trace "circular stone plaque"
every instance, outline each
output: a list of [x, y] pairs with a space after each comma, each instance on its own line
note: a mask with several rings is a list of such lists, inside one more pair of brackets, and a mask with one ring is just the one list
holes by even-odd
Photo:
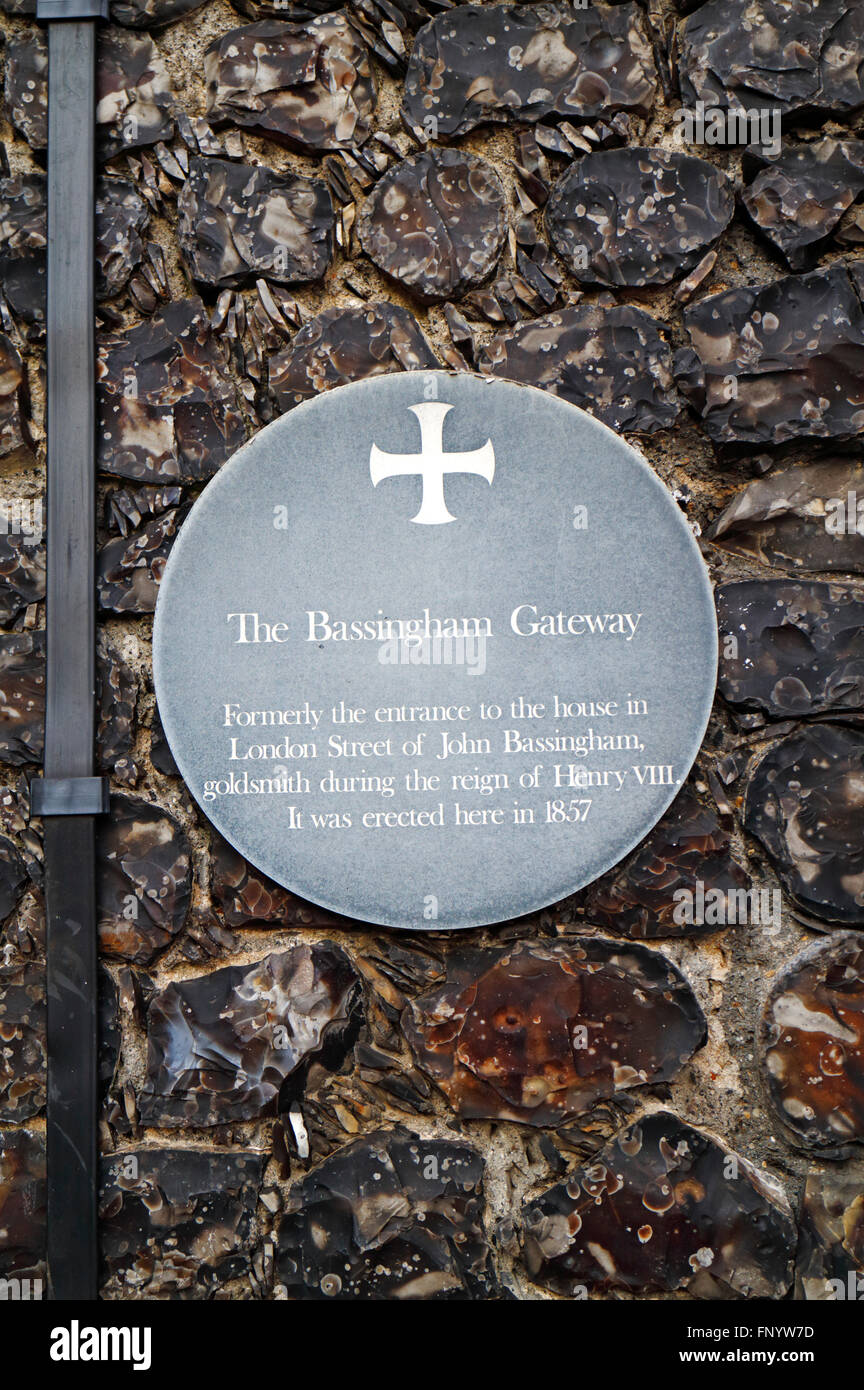
[[292, 891], [335, 912], [365, 921], [413, 929], [461, 928], [502, 921], [549, 905], [597, 878], [637, 845], [670, 804], [694, 761], [707, 723], [716, 678], [717, 630], [708, 575], [688, 525], [663, 483], [624, 440], [580, 410], [534, 387], [432, 370], [384, 375], [328, 392], [277, 419], [237, 453], [208, 485], [185, 522], [166, 566], [155, 618], [154, 676], [161, 719], [182, 777], [212, 823], [251, 864]]

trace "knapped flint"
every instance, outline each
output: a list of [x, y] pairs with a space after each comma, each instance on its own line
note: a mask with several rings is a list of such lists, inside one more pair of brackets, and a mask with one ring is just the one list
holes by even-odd
[[139, 530], [107, 542], [97, 554], [97, 594], [100, 612], [121, 615], [154, 613], [158, 590], [173, 543], [190, 508], [190, 503], [182, 507], [169, 509], [147, 523]]
[[483, 1158], [472, 1145], [448, 1139], [420, 1138], [399, 1127], [356, 1139], [325, 1160], [292, 1189], [278, 1233], [277, 1275], [290, 1300], [444, 1301], [489, 1299], [499, 1293], [493, 1258], [484, 1229]]
[[368, 138], [375, 101], [375, 87], [368, 52], [343, 14], [327, 15], [298, 26], [270, 19], [231, 30], [213, 42], [205, 52], [204, 69], [208, 93], [207, 117], [215, 121], [230, 121], [311, 152], [351, 148]]
[[39, 1113], [45, 1105], [46, 1084], [45, 992], [46, 981], [44, 964], [26, 965], [18, 976], [0, 979], [0, 1121], [18, 1123], [28, 1120]]
[[287, 348], [269, 358], [270, 388], [280, 411], [285, 411], [323, 391], [342, 384], [391, 371], [440, 367], [430, 345], [413, 316], [400, 306], [377, 302], [361, 308], [332, 308], [324, 311], [304, 325]]
[[228, 925], [233, 927], [268, 923], [289, 926], [333, 924], [338, 920], [335, 915], [294, 895], [254, 868], [215, 831], [211, 828], [210, 873], [211, 893], [216, 907]]
[[[45, 632], [37, 631], [0, 636], [0, 761], [16, 765], [41, 761], [42, 756], [45, 708]], [[134, 731], [134, 710], [137, 693], [137, 681], [113, 644], [100, 633], [97, 648], [97, 692], [99, 704], [97, 723], [97, 755], [101, 769], [109, 771], [130, 752]]]
[[507, 231], [506, 196], [502, 182], [491, 165], [476, 156], [461, 151], [436, 149], [424, 151], [399, 162], [383, 175], [365, 203], [358, 224], [361, 246], [373, 262], [387, 275], [426, 303], [458, 297], [492, 273], [502, 250]]
[[[47, 228], [46, 181], [43, 174], [14, 175], [0, 181], [0, 285], [13, 313], [25, 323], [44, 324]], [[96, 234], [96, 298], [101, 302], [120, 293], [141, 261], [144, 251], [142, 237], [149, 225], [149, 210], [131, 182], [123, 179], [101, 177], [97, 180], [95, 212]]]
[[[4, 835], [0, 835], [0, 921], [5, 922], [18, 904], [28, 883], [28, 876], [24, 862], [13, 841]], [[3, 954], [0, 950], [0, 974], [5, 963]]]
[[715, 1298], [745, 1297], [782, 1298], [790, 1285], [797, 1232], [781, 1183], [708, 1134], [667, 1112], [654, 1112], [618, 1135], [590, 1164], [523, 1206], [521, 1220], [527, 1269], [534, 1282], [570, 1296], [579, 1285], [598, 1292], [622, 1290], [638, 1294], [684, 1290], [696, 1297]]
[[861, 1282], [864, 1277], [864, 1178], [842, 1172], [813, 1172], [807, 1177], [798, 1218], [799, 1235], [794, 1296], [799, 1301], [830, 1301], [861, 1300]]
[[119, 1298], [172, 1299], [204, 1299], [210, 1297], [218, 1284], [249, 1272], [254, 1242], [254, 1221], [266, 1160], [265, 1153], [183, 1147], [178, 1149], [146, 1147], [119, 1151], [102, 1157], [99, 1202], [100, 1244], [106, 1268], [103, 1293]]
[[864, 314], [860, 297], [864, 279], [864, 262], [839, 263], [803, 276], [789, 276], [763, 286], [737, 288], [710, 296], [685, 309], [684, 320], [694, 351], [683, 350], [677, 362], [681, 388], [694, 405], [710, 438], [717, 444], [771, 446], [802, 438], [849, 441], [864, 432]]
[[[20, 1129], [7, 1129], [0, 1132], [0, 1210], [2, 1214], [3, 1237], [0, 1241], [0, 1275], [7, 1278], [14, 1275], [45, 1278], [46, 1200], [46, 1166], [44, 1134], [36, 1130]], [[31, 1285], [31, 1297], [36, 1297]]]
[[261, 276], [286, 284], [319, 280], [325, 273], [333, 255], [335, 216], [328, 184], [291, 173], [281, 174], [265, 166], [254, 166], [213, 158], [191, 158], [188, 178], [178, 197], [178, 238], [194, 279], [219, 288], [236, 286]]
[[567, 308], [498, 333], [478, 354], [479, 371], [547, 389], [596, 416], [603, 423], [618, 431], [650, 432], [671, 427], [681, 411], [672, 376], [672, 355], [661, 333], [666, 327], [643, 310], [627, 305], [608, 308], [588, 305]]
[[42, 323], [44, 319], [47, 231], [46, 178], [40, 173], [14, 175], [0, 180], [0, 287], [14, 314], [25, 323]]
[[578, 281], [616, 286], [664, 285], [692, 270], [726, 229], [734, 213], [733, 187], [723, 173], [702, 159], [661, 149], [632, 147], [589, 154], [565, 170], [554, 186], [545, 209], [545, 220], [550, 240]]
[[746, 183], [742, 196], [744, 206], [758, 229], [780, 252], [794, 271], [809, 270], [843, 215], [864, 190], [864, 141], [827, 139], [801, 146], [783, 149], [775, 158], [757, 146], [746, 149], [742, 162], [742, 170]]
[[105, 501], [104, 522], [108, 529], [125, 537], [149, 520], [162, 515], [167, 511], [182, 504], [184, 497], [184, 490], [173, 485], [145, 486], [135, 488], [118, 487], [109, 492]]
[[558, 1126], [624, 1089], [673, 1078], [707, 1038], [705, 1018], [685, 978], [667, 958], [642, 946], [586, 937], [573, 942], [525, 943], [501, 949], [456, 951], [447, 958], [447, 981], [412, 1001], [403, 1017], [402, 1027], [419, 1065], [437, 1084], [459, 1116]]
[[741, 710], [758, 712], [771, 719], [864, 712], [864, 594], [839, 584], [810, 583], [782, 580], [751, 580], [719, 586], [716, 592], [720, 646], [719, 691], [728, 702]]
[[853, 457], [828, 460], [806, 466], [794, 466], [755, 480], [738, 492], [707, 532], [708, 537], [724, 549], [771, 566], [796, 570], [864, 573], [864, 529], [858, 530], [864, 511], [858, 502], [864, 503], [864, 464]]
[[[176, 98], [167, 65], [149, 35], [132, 33], [107, 25], [100, 26], [96, 74], [96, 126], [97, 152], [106, 159], [120, 152], [172, 138]], [[34, 150], [46, 148], [48, 135], [47, 104], [48, 52], [46, 38], [40, 29], [24, 29], [9, 43], [5, 82], [5, 99], [10, 121]]]
[[646, 116], [653, 105], [657, 71], [638, 5], [628, 3], [611, 6], [596, 3], [583, 10], [559, 3], [516, 6], [463, 5], [437, 16], [417, 34], [405, 81], [403, 118], [407, 126], [422, 137], [435, 139], [459, 136], [481, 124], [517, 119], [532, 121], [558, 117], [586, 121], [624, 111]]
[[104, 335], [99, 342], [97, 370], [99, 413], [97, 431], [98, 467], [104, 472], [149, 483], [198, 481], [212, 476], [245, 439], [245, 428], [234, 383], [228, 372], [224, 352], [200, 299], [192, 298], [168, 304], [151, 318], [121, 333]]
[[683, 101], [687, 107], [702, 99], [706, 105], [754, 110], [776, 107], [783, 115], [800, 112], [851, 113], [864, 104], [860, 70], [864, 57], [864, 14], [858, 0], [710, 0], [685, 21], [678, 33], [678, 67]]
[[147, 1016], [148, 1054], [146, 1082], [140, 1096], [140, 1112], [143, 1123], [170, 1129], [212, 1125], [276, 1114], [282, 1082], [346, 1025], [358, 996], [358, 977], [346, 954], [329, 943], [304, 944], [245, 965], [234, 966], [172, 984], [154, 995]]
[[133, 670], [123, 658], [117, 647], [101, 627], [97, 633], [96, 697], [97, 715], [97, 745], [100, 768], [107, 771], [125, 763], [131, 753], [135, 732], [135, 718], [138, 694], [138, 680]]
[[775, 978], [765, 1004], [760, 1031], [761, 1069], [768, 1097], [778, 1117], [796, 1145], [829, 1157], [843, 1158], [864, 1140], [864, 935], [849, 931], [811, 945], [780, 970]]
[[97, 60], [96, 124], [97, 150], [105, 160], [121, 151], [152, 145], [172, 138], [177, 107], [176, 95], [167, 63], [148, 34], [133, 33], [111, 26], [100, 26]]
[[864, 924], [864, 733], [842, 725], [816, 724], [775, 744], [758, 763], [749, 779], [744, 810], [744, 827], [763, 844], [782, 883], [802, 912], [824, 923]]
[[728, 904], [733, 898], [736, 906], [735, 920], [745, 920], [736, 913], [740, 894], [748, 891], [748, 876], [732, 856], [730, 835], [721, 825], [714, 807], [686, 785], [655, 827], [623, 863], [588, 888], [578, 902], [589, 922], [638, 940], [706, 935], [725, 929], [731, 920], [728, 910], [723, 913], [725, 920], [718, 923], [711, 912], [682, 911], [689, 902], [696, 908], [700, 883], [705, 900], [709, 894], [721, 893]]
[[45, 633], [41, 630], [0, 637], [0, 762], [15, 765], [38, 762], [42, 757], [44, 733], [45, 695]]
[[[44, 901], [39, 891], [30, 891], [0, 929], [0, 977], [10, 977], [16, 975], [26, 966], [45, 959], [45, 920]], [[4, 892], [7, 901], [18, 892], [15, 880], [16, 868], [6, 857], [12, 851], [4, 849]]]
[[96, 298], [100, 301], [111, 298], [124, 290], [131, 276], [141, 263], [144, 252], [142, 237], [149, 227], [149, 208], [129, 179], [101, 178], [97, 180], [95, 208], [96, 228]]
[[179, 771], [167, 740], [158, 712], [158, 708], [154, 708], [151, 717], [150, 760], [156, 771], [166, 776], [179, 777]]
[[0, 458], [8, 458], [22, 450], [32, 454], [33, 446], [29, 425], [29, 394], [25, 368], [18, 350], [7, 335], [0, 333]]
[[117, 794], [111, 797], [111, 814], [97, 821], [97, 910], [100, 950], [108, 957], [146, 966], [173, 941], [184, 925], [190, 902], [192, 879], [190, 843], [181, 824], [163, 808], [148, 801]]
[[156, 29], [174, 22], [200, 8], [208, 0], [110, 0], [110, 16], [116, 23], [135, 29]]
[[5, 113], [11, 124], [33, 149], [44, 149], [47, 144], [47, 83], [48, 49], [44, 31], [36, 28], [24, 28], [11, 35], [7, 41], [4, 85]]

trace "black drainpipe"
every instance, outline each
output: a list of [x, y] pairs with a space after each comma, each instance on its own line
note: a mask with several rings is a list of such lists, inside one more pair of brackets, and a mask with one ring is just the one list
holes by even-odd
[[95, 337], [94, 314], [94, 149], [96, 21], [107, 18], [107, 0], [37, 0], [37, 19], [48, 22], [49, 62], [48, 115], [47, 403], [47, 655], [44, 777], [31, 782], [31, 814], [43, 816], [47, 931], [47, 1252], [49, 1297], [55, 1300], [95, 1300], [98, 1295], [97, 1193], [97, 953], [93, 817], [107, 810], [108, 779], [93, 776], [95, 701]]

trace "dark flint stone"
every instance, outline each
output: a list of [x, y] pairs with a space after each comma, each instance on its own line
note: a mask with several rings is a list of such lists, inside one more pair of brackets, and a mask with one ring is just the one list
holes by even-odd
[[564, 117], [585, 122], [623, 110], [646, 116], [653, 105], [656, 83], [655, 65], [639, 8], [635, 4], [593, 5], [581, 10], [560, 3], [516, 6], [464, 5], [436, 16], [417, 36], [406, 75], [403, 117], [408, 128], [431, 139], [456, 137], [484, 123]]
[[[30, 892], [0, 931], [0, 977], [14, 976], [25, 967], [45, 958], [45, 920], [44, 903], [39, 892]], [[10, 882], [11, 871], [9, 865], [4, 865], [4, 893], [15, 891], [14, 882]]]
[[351, 148], [367, 139], [375, 103], [375, 88], [368, 53], [344, 14], [322, 16], [303, 26], [268, 20], [231, 30], [222, 35], [207, 48], [203, 61], [209, 101], [207, 112], [209, 118], [247, 127], [305, 150], [319, 151]]
[[123, 333], [103, 336], [99, 346], [98, 375], [98, 465], [102, 471], [145, 482], [185, 482], [210, 478], [246, 438], [234, 383], [229, 375], [221, 345], [213, 333], [201, 299], [193, 298], [168, 304], [158, 314]]
[[99, 1203], [100, 1242], [106, 1278], [102, 1294], [120, 1298], [167, 1299], [209, 1298], [220, 1283], [249, 1273], [254, 1243], [254, 1221], [267, 1155], [254, 1151], [219, 1151], [191, 1148], [168, 1149], [147, 1147], [114, 1153], [102, 1158]]
[[817, 724], [773, 746], [753, 770], [747, 791], [744, 818], [745, 828], [764, 844], [783, 886], [804, 912], [825, 922], [864, 923], [864, 734], [849, 727]]
[[107, 956], [146, 966], [173, 941], [184, 925], [191, 897], [192, 875], [190, 846], [183, 827], [167, 812], [153, 803], [121, 795], [111, 796], [111, 815], [97, 820], [97, 901], [100, 950]]
[[168, 66], [149, 35], [132, 33], [110, 26], [100, 26], [97, 60], [97, 149], [103, 158], [109, 158], [121, 151], [150, 145], [169, 140], [173, 136], [176, 98]]
[[105, 509], [105, 523], [109, 530], [119, 533], [125, 537], [151, 519], [160, 516], [173, 507], [177, 507], [183, 502], [184, 492], [180, 487], [167, 485], [135, 488], [115, 488], [107, 495]]
[[864, 58], [864, 14], [857, 0], [709, 0], [679, 28], [679, 74], [684, 104], [691, 106], [699, 99], [709, 106], [755, 109], [776, 108], [783, 114], [814, 111], [844, 113], [858, 109], [864, 102], [860, 71]]
[[733, 188], [724, 174], [702, 159], [670, 151], [637, 147], [589, 154], [566, 169], [553, 188], [544, 213], [551, 243], [581, 282], [637, 286], [665, 284], [693, 269], [729, 224], [734, 212]]
[[[239, 12], [255, 20], [271, 18], [300, 22], [346, 7], [343, 0], [231, 0], [233, 7]], [[398, 5], [402, 0], [393, 0]], [[416, 0], [408, 0], [409, 4]]]
[[289, 1300], [387, 1300], [458, 1301], [495, 1298], [499, 1291], [492, 1256], [484, 1230], [484, 1162], [479, 1152], [468, 1144], [451, 1140], [419, 1138], [399, 1127], [394, 1131], [379, 1130], [344, 1146], [292, 1188], [278, 1234], [277, 1278], [286, 1288]]
[[150, 760], [154, 768], [163, 775], [180, 777], [180, 773], [170, 749], [157, 709], [154, 707], [151, 719]]
[[201, 7], [208, 0], [110, 0], [110, 16], [115, 22], [131, 28], [155, 29], [174, 22]]
[[836, 533], [825, 526], [839, 504], [847, 508], [849, 496], [864, 501], [864, 462], [851, 458], [839, 458], [804, 467], [796, 466], [754, 481], [738, 493], [706, 534], [718, 546], [769, 565], [806, 571], [864, 572], [864, 530], [858, 531], [857, 505], [852, 507], [852, 526], [836, 526]]
[[42, 757], [45, 702], [45, 635], [42, 630], [0, 637], [0, 761], [14, 765], [38, 762]]
[[45, 595], [46, 570], [44, 541], [20, 531], [3, 530], [0, 523], [0, 623], [9, 624], [28, 606], [43, 599]]
[[864, 431], [864, 409], [861, 404], [864, 381], [864, 313], [860, 299], [864, 262], [839, 263], [805, 276], [789, 276], [763, 286], [738, 288], [704, 298], [684, 311], [684, 321], [695, 353], [681, 353], [681, 385], [697, 410], [708, 435], [718, 445], [778, 445], [796, 438], [851, 439]]
[[608, 308], [590, 305], [568, 308], [497, 334], [480, 352], [477, 366], [481, 372], [541, 387], [588, 411], [616, 431], [650, 432], [672, 426], [681, 411], [673, 383], [671, 353], [659, 330], [667, 328], [645, 312], [628, 305]]
[[[3, 1218], [0, 1233], [0, 1277], [33, 1275], [45, 1278], [46, 1204], [46, 1167], [44, 1134], [26, 1129], [11, 1129], [0, 1132], [0, 1212]], [[38, 1296], [32, 1286], [29, 1291], [33, 1298]]]
[[688, 892], [695, 906], [699, 883], [707, 900], [709, 894], [722, 893], [726, 898], [748, 888], [748, 876], [732, 857], [730, 836], [721, 826], [715, 808], [698, 797], [690, 787], [684, 788], [652, 831], [624, 863], [592, 885], [578, 902], [590, 922], [635, 939], [650, 940], [665, 937], [701, 936], [723, 930], [732, 919], [727, 909], [723, 923], [712, 921], [711, 899], [706, 905], [703, 922], [675, 920], [684, 915], [678, 905], [687, 901], [675, 895]]
[[333, 254], [335, 215], [328, 185], [292, 173], [280, 174], [264, 166], [252, 166], [219, 159], [191, 158], [188, 177], [178, 197], [179, 241], [195, 279], [209, 285], [228, 288], [261, 276], [283, 283], [314, 281], [324, 276]]
[[283, 1081], [336, 1035], [345, 1031], [358, 996], [358, 975], [345, 954], [330, 943], [304, 944], [249, 964], [234, 966], [172, 984], [152, 997], [147, 1018], [148, 1047], [147, 1080], [139, 1100], [143, 1123], [164, 1128], [213, 1125], [275, 1114]]
[[[41, 761], [45, 707], [45, 633], [39, 630], [0, 637], [0, 761], [16, 765]], [[133, 673], [110, 642], [100, 633], [97, 654], [97, 697], [98, 701], [97, 750], [100, 768], [110, 770], [130, 752], [133, 736], [134, 707], [137, 695], [137, 683]]]
[[110, 541], [100, 549], [97, 558], [97, 591], [100, 611], [118, 614], [154, 613], [159, 586], [172, 545], [189, 509], [187, 505], [182, 508], [168, 510], [128, 536]]
[[[731, 705], [775, 719], [864, 710], [864, 594], [835, 584], [793, 582], [781, 580], [752, 580], [720, 586], [715, 593], [720, 634], [719, 691]], [[737, 645], [735, 656], [727, 655], [727, 639], [734, 638]]]
[[531, 943], [495, 950], [458, 950], [448, 957], [447, 981], [411, 1002], [401, 1025], [418, 1063], [442, 1090], [453, 1108], [464, 1118], [490, 1118], [556, 1127], [624, 1089], [672, 1079], [707, 1039], [706, 1021], [686, 979], [667, 958], [642, 946], [586, 937], [573, 942]]
[[361, 244], [369, 258], [387, 275], [427, 303], [457, 297], [488, 278], [498, 261], [507, 232], [506, 195], [499, 176], [485, 160], [459, 150], [425, 150], [398, 163], [385, 173], [366, 202], [357, 225]]
[[[23, 860], [14, 843], [7, 836], [0, 835], [0, 921], [5, 921], [17, 906], [28, 883], [28, 874]], [[0, 971], [2, 973], [3, 953], [0, 948]]]
[[850, 1174], [811, 1172], [807, 1178], [798, 1219], [799, 1235], [794, 1296], [798, 1301], [860, 1301], [864, 1276], [864, 1178]]
[[794, 1143], [811, 1150], [826, 1151], [824, 1157], [845, 1158], [852, 1145], [864, 1142], [864, 936], [850, 931], [810, 945], [776, 975], [765, 1005], [761, 1028], [762, 1072], [770, 1102]]
[[13, 313], [25, 323], [42, 323], [44, 319], [47, 231], [46, 180], [43, 174], [13, 175], [0, 180], [0, 287]]
[[138, 681], [131, 667], [125, 662], [117, 648], [101, 628], [97, 635], [97, 671], [96, 690], [97, 712], [97, 744], [100, 767], [104, 770], [113, 769], [130, 754], [134, 738], [136, 709], [138, 693]]
[[754, 224], [781, 253], [794, 271], [807, 270], [823, 248], [827, 239], [843, 215], [864, 190], [864, 141], [840, 141], [828, 138], [808, 145], [784, 150], [774, 158], [756, 146], [746, 149], [741, 168], [746, 181], [742, 201]]
[[[132, 33], [109, 26], [100, 26], [96, 74], [96, 127], [97, 151], [106, 159], [120, 152], [170, 139], [174, 130], [175, 95], [167, 66], [149, 35]], [[44, 149], [47, 144], [47, 80], [48, 58], [46, 38], [41, 30], [26, 29], [12, 39], [8, 47], [5, 87], [6, 108], [11, 122], [33, 149]]]
[[131, 276], [140, 264], [144, 253], [142, 238], [149, 226], [149, 208], [129, 180], [101, 178], [97, 181], [95, 210], [96, 222], [96, 299], [101, 301], [119, 294], [126, 286]]
[[28, 421], [29, 397], [26, 374], [20, 355], [10, 339], [4, 334], [0, 334], [0, 458], [6, 458], [23, 450], [32, 451], [32, 443]]
[[7, 43], [4, 95], [7, 119], [33, 149], [43, 149], [47, 144], [47, 80], [48, 52], [46, 39], [42, 29], [26, 28], [12, 34]]
[[216, 908], [228, 925], [233, 926], [267, 923], [285, 926], [303, 926], [331, 924], [338, 920], [333, 914], [296, 896], [272, 881], [249, 864], [215, 830], [211, 830], [210, 877], [211, 894]]
[[19, 976], [0, 980], [0, 1121], [18, 1123], [31, 1118], [42, 1110], [46, 1097], [45, 984], [45, 965], [32, 964], [25, 967]]
[[342, 384], [391, 371], [437, 368], [439, 364], [431, 347], [413, 316], [400, 306], [379, 302], [362, 308], [334, 308], [326, 310], [305, 324], [288, 347], [269, 358], [270, 387], [278, 407], [283, 412], [323, 391]]
[[782, 1298], [791, 1282], [796, 1230], [783, 1189], [777, 1181], [714, 1138], [666, 1112], [653, 1113], [620, 1134], [600, 1152], [595, 1161], [525, 1205], [522, 1214], [525, 1260], [530, 1277], [537, 1283], [570, 1296], [581, 1285], [595, 1291], [625, 1290], [637, 1294], [683, 1290], [698, 1298]]

